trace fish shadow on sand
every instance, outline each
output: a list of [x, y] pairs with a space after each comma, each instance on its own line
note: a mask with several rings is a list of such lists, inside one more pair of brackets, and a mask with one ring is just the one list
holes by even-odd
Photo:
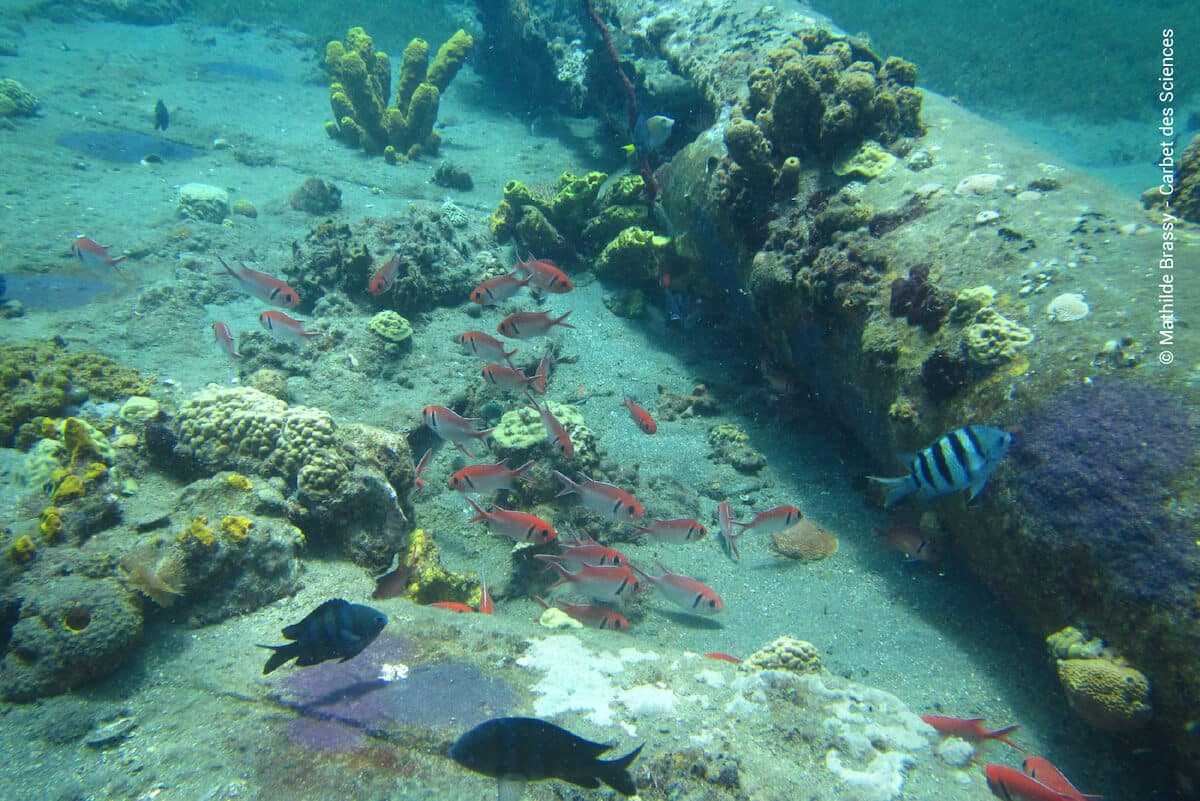
[[723, 629], [722, 624], [714, 618], [701, 616], [668, 609], [659, 609], [655, 610], [659, 615], [669, 618], [674, 624], [693, 629], [714, 631]]

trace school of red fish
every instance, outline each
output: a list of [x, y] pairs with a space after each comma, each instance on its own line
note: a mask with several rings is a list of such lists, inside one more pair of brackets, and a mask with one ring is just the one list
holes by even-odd
[[[550, 522], [524, 511], [489, 504], [487, 509], [470, 495], [486, 495], [514, 488], [537, 463], [531, 460], [513, 469], [504, 462], [467, 465], [449, 477], [448, 488], [464, 494], [475, 514], [468, 523], [484, 522], [490, 531], [517, 543], [557, 547], [558, 553], [538, 553], [533, 557], [559, 576], [547, 589], [565, 587], [593, 603], [555, 602], [554, 607], [586, 626], [626, 632], [632, 624], [620, 611], [622, 604], [652, 586], [667, 600], [694, 615], [716, 615], [726, 608], [715, 589], [694, 578], [671, 572], [657, 561], [657, 575], [637, 566], [621, 551], [592, 540], [562, 540]], [[567, 459], [575, 454], [569, 431], [550, 409], [532, 396], [547, 394], [552, 364], [548, 349], [531, 376], [514, 367], [505, 341], [474, 329], [454, 337], [463, 352], [483, 360], [482, 378], [497, 389], [524, 394], [528, 407], [539, 414], [550, 452]], [[680, 545], [706, 538], [707, 528], [694, 518], [645, 519], [644, 506], [629, 490], [581, 475], [578, 481], [554, 469], [551, 474], [563, 485], [557, 496], [576, 495], [581, 507], [607, 521], [632, 526], [642, 535], [663, 544]], [[1048, 760], [1034, 756], [1025, 759], [1020, 770], [990, 763], [983, 767], [989, 790], [1004, 801], [1102, 801], [1102, 796], [1083, 794]], [[571, 279], [553, 261], [531, 257], [516, 262], [513, 271], [484, 281], [470, 292], [469, 302], [496, 307], [528, 288], [547, 294], [564, 294], [575, 288]], [[726, 501], [717, 506], [722, 549], [734, 560], [739, 560], [738, 541], [749, 532], [767, 536], [783, 530], [802, 516], [799, 508], [785, 504], [759, 512], [749, 521], [734, 520], [731, 505]], [[429, 404], [422, 411], [423, 425], [472, 460], [479, 458], [467, 447], [485, 443], [493, 429], [476, 429], [477, 418], [465, 418], [443, 405]], [[218, 254], [222, 272], [235, 279], [245, 294], [287, 310], [301, 304], [299, 293], [282, 280], [244, 265], [235, 270]], [[496, 332], [507, 339], [526, 340], [548, 335], [554, 328], [573, 329], [569, 311], [557, 317], [544, 311], [512, 313], [496, 326]], [[992, 731], [982, 727], [983, 719], [925, 715], [921, 719], [941, 734], [979, 743], [997, 740], [1023, 752], [1008, 736], [1020, 727], [1013, 725]], [[915, 528], [894, 524], [889, 529], [875, 531], [878, 538], [913, 562], [935, 562], [941, 557], [936, 547]], [[303, 321], [275, 308], [260, 313], [259, 324], [273, 339], [296, 347], [321, 334], [305, 330]], [[70, 252], [89, 268], [114, 268], [129, 256], [111, 257], [108, 247], [80, 234], [73, 241]], [[375, 296], [391, 290], [404, 259], [397, 253], [371, 276], [367, 289]], [[495, 605], [481, 571], [481, 599], [477, 608], [456, 601], [430, 604], [451, 612], [493, 614]], [[635, 426], [646, 435], [655, 435], [658, 426], [650, 413], [629, 396], [619, 405], [628, 410]], [[792, 380], [764, 363], [760, 369], [769, 388], [785, 396], [796, 391]], [[218, 344], [232, 358], [241, 359], [230, 327], [220, 320], [211, 326]], [[405, 584], [410, 569], [401, 567], [379, 579], [375, 597], [387, 597], [388, 584]], [[427, 486], [423, 474], [431, 459], [432, 448], [417, 462], [411, 500]], [[714, 651], [703, 656], [738, 664], [740, 658]], [[550, 603], [536, 594], [533, 599], [545, 610]]]

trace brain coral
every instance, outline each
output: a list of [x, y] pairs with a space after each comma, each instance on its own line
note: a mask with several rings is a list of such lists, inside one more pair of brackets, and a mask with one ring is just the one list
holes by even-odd
[[333, 420], [325, 411], [302, 406], [290, 406], [284, 401], [248, 387], [210, 387], [195, 394], [180, 409], [177, 420], [178, 451], [209, 471], [234, 470], [251, 473], [280, 475], [297, 483], [299, 491], [314, 494], [334, 492], [349, 471], [336, 446]]
[[744, 661], [743, 668], [757, 670], [783, 670], [799, 673], [820, 673], [822, 669], [820, 655], [815, 646], [808, 642], [789, 636], [782, 636], [763, 648], [755, 652]]
[[1136, 669], [1107, 658], [1057, 660], [1058, 676], [1067, 694], [1069, 702], [1080, 718], [1093, 727], [1102, 731], [1125, 732], [1144, 726], [1152, 716], [1150, 701], [1150, 684], [1146, 676]]

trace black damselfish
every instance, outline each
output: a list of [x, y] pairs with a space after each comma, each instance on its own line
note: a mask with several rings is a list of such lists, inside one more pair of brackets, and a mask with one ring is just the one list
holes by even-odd
[[386, 615], [368, 606], [350, 603], [342, 599], [332, 599], [324, 602], [298, 623], [282, 628], [283, 637], [296, 642], [278, 646], [258, 645], [274, 651], [264, 666], [263, 675], [268, 674], [289, 660], [297, 658], [296, 666], [310, 666], [332, 659], [339, 659], [344, 662], [354, 657], [375, 640], [387, 623]]
[[604, 761], [597, 758], [613, 746], [589, 741], [551, 723], [535, 718], [510, 717], [489, 720], [462, 735], [450, 749], [449, 756], [467, 769], [499, 780], [499, 801], [518, 801], [527, 782], [555, 778], [586, 788], [598, 788], [602, 782], [626, 796], [635, 795], [636, 786], [627, 768], [643, 749], [641, 745], [619, 759]]
[[160, 99], [156, 104], [154, 113], [155, 123], [155, 130], [161, 130], [165, 131], [168, 127], [169, 123], [169, 112], [164, 102]]

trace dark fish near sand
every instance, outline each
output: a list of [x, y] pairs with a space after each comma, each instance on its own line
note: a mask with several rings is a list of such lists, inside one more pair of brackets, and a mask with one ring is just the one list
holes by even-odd
[[339, 659], [344, 662], [354, 657], [375, 640], [387, 623], [386, 615], [368, 606], [350, 603], [342, 599], [332, 599], [324, 602], [298, 623], [283, 628], [282, 633], [285, 638], [294, 642], [279, 646], [258, 645], [274, 651], [264, 666], [263, 675], [268, 674], [289, 660], [297, 658], [296, 665], [301, 667], [314, 665], [332, 659]]
[[981, 425], [970, 425], [950, 432], [919, 453], [900, 458], [908, 465], [909, 475], [893, 478], [867, 477], [871, 480], [884, 485], [888, 490], [885, 506], [889, 509], [909, 494], [917, 491], [921, 499], [926, 500], [966, 489], [970, 490], [968, 502], [974, 499], [983, 489], [988, 479], [1012, 444], [1013, 435], [1003, 430]]
[[586, 740], [564, 729], [540, 719], [514, 717], [489, 720], [462, 735], [450, 749], [449, 756], [468, 770], [498, 779], [499, 801], [519, 801], [526, 782], [555, 778], [586, 788], [598, 788], [602, 782], [625, 796], [635, 795], [636, 787], [628, 768], [642, 749], [642, 745], [619, 759], [604, 761], [597, 757], [613, 746]]
[[154, 112], [155, 130], [161, 130], [165, 131], [168, 127], [169, 123], [169, 112], [164, 102], [161, 99], [157, 101]]

